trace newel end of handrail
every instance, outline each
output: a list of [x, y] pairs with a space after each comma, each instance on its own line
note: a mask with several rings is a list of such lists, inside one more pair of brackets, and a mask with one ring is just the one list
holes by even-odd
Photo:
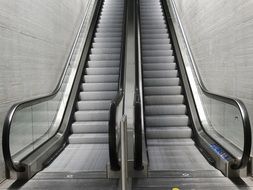
[[6, 115], [4, 122], [2, 136], [2, 147], [4, 160], [7, 167], [7, 169], [12, 170], [18, 172], [23, 172], [25, 171], [25, 167], [23, 166], [14, 164], [13, 160], [12, 159], [10, 148], [10, 131], [11, 125], [14, 115], [14, 114], [18, 108], [19, 104], [14, 104], [9, 110]]
[[112, 171], [119, 171], [120, 169], [119, 161], [117, 153], [116, 136], [116, 102], [114, 99], [111, 103], [109, 111], [109, 116], [108, 131], [109, 135], [108, 139], [109, 149], [109, 155], [110, 167]]
[[234, 100], [239, 108], [242, 119], [243, 125], [244, 140], [244, 144], [243, 153], [241, 159], [237, 161], [233, 164], [231, 166], [232, 169], [236, 170], [244, 168], [247, 166], [250, 159], [251, 148], [252, 144], [252, 137], [250, 120], [249, 115], [247, 109], [245, 105], [242, 101], [238, 99], [234, 99]]

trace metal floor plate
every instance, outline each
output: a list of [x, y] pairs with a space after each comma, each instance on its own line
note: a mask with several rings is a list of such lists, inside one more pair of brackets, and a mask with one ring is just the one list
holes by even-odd
[[136, 190], [142, 190], [146, 189], [151, 190], [168, 190], [170, 189], [177, 188], [181, 190], [218, 190], [248, 190], [253, 189], [252, 183], [251, 185], [242, 184], [238, 184], [234, 183], [227, 178], [144, 178], [142, 179], [134, 179], [133, 182], [133, 189]]
[[37, 180], [31, 179], [28, 183], [22, 184], [16, 184], [11, 181], [9, 181], [3, 184], [4, 185], [0, 187], [0, 189], [15, 189], [34, 190], [36, 189], [41, 190], [79, 190], [83, 189], [92, 190], [118, 190], [119, 188], [119, 182], [118, 180], [106, 179], [64, 179], [44, 180]]
[[193, 177], [206, 177], [210, 176], [214, 177], [223, 176], [220, 171], [216, 170], [213, 166], [211, 166], [194, 145], [189, 144], [184, 146], [180, 145], [166, 146], [148, 146], [149, 164], [149, 176], [173, 176], [182, 177], [185, 175]]
[[109, 161], [108, 148], [108, 144], [69, 144], [53, 162], [46, 168], [42, 171], [37, 174], [34, 178], [38, 178], [42, 179], [49, 178], [83, 178], [90, 177], [88, 178], [95, 177], [93, 178], [100, 177], [106, 177], [106, 166]]

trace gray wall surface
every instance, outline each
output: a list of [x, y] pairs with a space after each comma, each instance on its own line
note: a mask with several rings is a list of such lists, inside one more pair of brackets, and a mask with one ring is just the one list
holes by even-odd
[[[17, 1], [13, 0], [0, 0], [0, 131], [2, 132], [3, 121], [7, 111], [14, 103], [31, 98], [47, 94], [55, 88], [63, 69], [73, 41], [79, 28], [88, 0], [76, 0], [72, 1], [66, 0], [21, 0]], [[4, 178], [4, 168], [2, 154], [2, 148], [0, 148], [0, 180]]]
[[178, 11], [195, 59], [197, 65], [200, 71], [203, 80], [208, 89], [214, 92], [221, 94], [239, 98], [245, 103], [251, 118], [251, 123], [253, 126], [253, 42], [253, 0], [247, 0], [241, 1], [235, 0], [175, 0]]

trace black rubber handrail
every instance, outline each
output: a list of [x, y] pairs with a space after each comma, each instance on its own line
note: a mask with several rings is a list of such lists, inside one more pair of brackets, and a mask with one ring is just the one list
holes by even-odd
[[109, 154], [110, 166], [111, 170], [116, 171], [120, 170], [120, 166], [119, 161], [117, 144], [116, 123], [116, 116], [117, 108], [124, 96], [124, 81], [125, 63], [124, 65], [125, 59], [125, 44], [126, 24], [126, 19], [127, 1], [125, 0], [124, 3], [124, 11], [123, 16], [124, 20], [122, 26], [122, 41], [121, 48], [120, 61], [120, 65], [118, 91], [115, 97], [111, 102], [109, 110], [109, 122], [108, 126], [109, 146]]
[[[236, 161], [231, 166], [232, 169], [237, 170], [246, 167], [250, 159], [250, 155], [252, 142], [251, 130], [251, 126], [248, 112], [244, 103], [240, 100], [236, 98], [231, 97], [222, 95], [212, 92], [206, 88], [204, 84], [192, 54], [190, 46], [189, 46], [187, 38], [184, 32], [184, 30], [176, 9], [174, 1], [172, 0], [172, 5], [176, 15], [179, 25], [181, 31], [185, 42], [186, 43], [186, 47], [192, 63], [197, 80], [202, 91], [206, 96], [212, 99], [229, 104], [237, 108], [239, 111], [242, 118], [243, 125], [244, 143], [243, 141], [244, 146], [243, 149], [242, 156], [240, 159], [236, 158]], [[166, 1], [162, 0], [162, 3], [165, 10], [165, 13], [169, 14], [169, 9]], [[209, 136], [215, 141], [210, 135], [207, 136]], [[205, 130], [206, 134], [208, 134]], [[166, 16], [169, 17], [169, 15]]]
[[139, 18], [140, 20], [139, 9], [139, 2], [138, 0], [136, 1], [135, 16], [135, 26], [135, 47], [136, 51], [135, 58], [135, 76], [136, 80], [135, 93], [135, 135], [134, 154], [134, 166], [135, 170], [142, 170], [143, 168], [142, 148], [142, 116], [141, 109], [142, 105], [141, 102], [140, 97], [143, 92], [140, 88], [139, 81], [140, 83], [143, 79], [139, 77], [142, 76], [138, 73], [143, 72], [139, 68], [139, 64], [141, 64], [141, 50], [140, 45], [141, 47], [140, 40], [140, 23]]
[[87, 13], [85, 14], [83, 18], [77, 34], [75, 39], [72, 45], [70, 53], [67, 60], [63, 71], [57, 84], [55, 89], [50, 93], [46, 95], [40, 97], [34, 98], [16, 103], [13, 105], [11, 107], [8, 111], [5, 118], [3, 128], [2, 139], [2, 143], [3, 155], [5, 162], [6, 166], [11, 170], [18, 172], [23, 172], [25, 171], [25, 167], [21, 164], [15, 164], [13, 161], [10, 150], [10, 131], [14, 116], [16, 112], [23, 109], [52, 99], [57, 96], [57, 95], [61, 88], [68, 69], [70, 64], [70, 62], [77, 44], [80, 34], [84, 24], [85, 18], [86, 20]]

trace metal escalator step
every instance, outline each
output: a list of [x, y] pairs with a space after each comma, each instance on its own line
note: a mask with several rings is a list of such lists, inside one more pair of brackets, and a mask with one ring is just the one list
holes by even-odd
[[152, 64], [161, 63], [171, 63], [175, 62], [175, 60], [174, 56], [158, 56], [160, 57], [155, 56], [151, 57], [152, 56], [148, 57], [143, 57], [143, 62], [144, 64], [149, 63], [154, 63]]
[[81, 99], [79, 100], [111, 100], [116, 96], [117, 92], [115, 91], [107, 91], [105, 92], [80, 92], [79, 98]]
[[91, 122], [74, 122], [71, 127], [72, 133], [107, 133], [108, 131], [108, 122], [106, 121], [95, 121]]
[[144, 29], [142, 30], [141, 31], [141, 35], [142, 35], [145, 34], [143, 35], [148, 34], [164, 34], [168, 33], [167, 30], [168, 29]]
[[142, 45], [142, 50], [163, 50], [167, 51], [171, 50], [172, 47], [171, 44], [166, 44], [156, 45], [152, 45], [148, 44], [146, 45]]
[[[158, 24], [142, 24], [142, 28], [145, 29], [163, 29], [167, 27], [163, 24], [156, 23]], [[166, 41], [168, 39], [167, 37]], [[156, 39], [151, 39], [154, 40]]]
[[109, 109], [111, 102], [110, 100], [103, 101], [99, 100], [101, 101], [78, 101], [77, 105], [77, 109], [80, 110], [109, 110]]
[[[151, 22], [151, 24], [155, 23], [164, 24], [166, 23], [164, 19], [159, 20], [161, 19], [157, 20], [158, 19], [152, 19], [150, 20], [142, 20], [140, 21], [141, 25], [146, 24], [150, 24]], [[141, 38], [145, 38], [145, 36], [141, 36]], [[150, 36], [151, 38], [153, 37], [151, 36]], [[168, 36], [167, 37], [168, 39]]]
[[123, 15], [118, 16], [116, 17], [112, 15], [100, 15], [100, 20], [102, 21], [103, 20], [107, 21], [106, 20], [114, 21], [118, 21], [119, 20], [123, 21]]
[[91, 54], [89, 57], [91, 62], [92, 61], [105, 61], [110, 60], [108, 61], [116, 60], [120, 60], [120, 55], [118, 54]]
[[144, 87], [144, 94], [147, 95], [179, 95], [182, 93], [182, 89], [181, 86], [161, 86], [157, 87], [158, 86], [154, 87]]
[[97, 67], [95, 68], [99, 67], [103, 67], [101, 68], [106, 67], [119, 67], [120, 61], [118, 60], [108, 60], [106, 61], [88, 61], [88, 67], [90, 68]]
[[[102, 14], [101, 12], [101, 17], [111, 17], [112, 19], [116, 17], [124, 18], [123, 17], [121, 13], [114, 13], [112, 14], [106, 11], [105, 10]], [[122, 12], [123, 12], [123, 11], [122, 10]], [[120, 29], [121, 29], [121, 28], [120, 27]]]
[[[166, 38], [168, 39], [144, 39], [146, 38], [142, 39], [142, 43], [143, 45], [148, 44], [153, 44], [151, 45], [160, 44], [170, 44], [170, 39]], [[145, 31], [145, 28], [144, 29]]]
[[185, 138], [181, 138], [179, 139], [148, 139], [147, 141], [147, 145], [150, 146], [187, 146], [191, 145], [190, 146], [195, 144], [193, 140], [189, 138], [183, 139]]
[[154, 6], [146, 5], [147, 6], [142, 5], [141, 8], [141, 13], [146, 14], [150, 12], [151, 10], [153, 14], [158, 14], [159, 13], [163, 14], [163, 12], [160, 5], [159, 4], [153, 5], [155, 4], [151, 4]]
[[176, 69], [176, 63], [158, 63], [154, 64], [143, 64], [142, 66], [144, 71], [155, 70], [172, 70]]
[[146, 50], [142, 51], [142, 56], [145, 57], [155, 57], [160, 56], [158, 57], [163, 56], [161, 57], [166, 56], [171, 56], [173, 55], [173, 51], [171, 50], [167, 51], [169, 50]]
[[93, 48], [121, 48], [121, 43], [117, 42], [108, 43], [104, 42], [94, 42], [92, 45]]
[[144, 83], [145, 87], [156, 86], [176, 86], [180, 85], [180, 81], [179, 78], [146, 78], [145, 80], [144, 78]]
[[163, 13], [161, 12], [153, 12], [147, 11], [143, 12], [143, 10], [140, 15], [141, 18], [146, 18], [146, 19], [150, 17], [156, 17], [163, 18]]
[[120, 54], [120, 49], [118, 48], [109, 48], [111, 49], [105, 48], [92, 48], [91, 50], [91, 54]]
[[[122, 31], [122, 29], [120, 28], [97, 28], [97, 32], [100, 33], [121, 33]], [[100, 47], [98, 45], [94, 47]], [[117, 45], [116, 47], [118, 47]]]
[[97, 27], [100, 28], [121, 28], [122, 27], [122, 23], [99, 23]]
[[114, 33], [95, 33], [95, 37], [104, 38], [119, 37], [123, 36], [122, 35], [122, 33], [120, 32], [116, 32]]
[[192, 134], [192, 130], [187, 126], [183, 126], [185, 127], [148, 127], [146, 130], [146, 137], [149, 139], [168, 139], [187, 138], [191, 138]]
[[145, 112], [146, 116], [153, 115], [181, 115], [186, 114], [186, 106], [184, 105], [146, 105], [145, 108]]
[[162, 20], [164, 18], [163, 15], [165, 15], [161, 12], [157, 12], [152, 9], [151, 9], [148, 7], [145, 8], [143, 7], [141, 12], [140, 15], [141, 20], [147, 20], [151, 18], [154, 19], [158, 20]]
[[87, 83], [97, 83], [101, 82], [105, 83], [110, 82], [118, 82], [119, 76], [120, 75], [85, 75], [84, 77], [84, 81]]
[[81, 90], [86, 91], [114, 91], [114, 90], [116, 91], [118, 87], [118, 83], [83, 83], [81, 86]]
[[69, 136], [69, 143], [72, 144], [103, 144], [108, 143], [108, 134], [106, 133], [89, 133], [87, 134], [73, 134]]
[[109, 16], [122, 16], [123, 14], [123, 10], [119, 9], [120, 10], [116, 9], [118, 10], [113, 10], [113, 11], [109, 9], [105, 9], [101, 11], [101, 15], [102, 17], [106, 15]]
[[94, 40], [95, 43], [102, 42], [116, 42], [121, 41], [121, 37], [106, 37], [108, 38], [100, 37], [95, 37]]
[[86, 74], [91, 75], [114, 75], [119, 74], [119, 68], [117, 67], [112, 67], [110, 68], [107, 67], [103, 68], [86, 68]]
[[171, 104], [169, 105], [174, 104], [180, 104], [184, 103], [184, 96], [182, 95], [153, 95], [149, 96], [145, 96], [144, 99], [145, 105], [166, 105]]
[[170, 36], [166, 33], [164, 34], [143, 34], [142, 36], [143, 40], [144, 38], [147, 39], [166, 39]]
[[178, 71], [176, 70], [167, 70], [163, 71], [165, 70], [159, 71], [161, 70], [154, 70], [156, 71], [152, 70], [154, 71], [143, 71], [143, 77], [146, 78], [176, 78], [178, 75]]
[[149, 127], [162, 127], [179, 126], [188, 126], [189, 124], [189, 117], [186, 115], [172, 115], [174, 116], [168, 115], [161, 115], [159, 116], [145, 116], [146, 126]]
[[115, 23], [120, 24], [122, 24], [122, 17], [118, 17], [120, 18], [116, 17], [112, 19], [107, 17], [103, 18], [105, 17], [100, 17], [99, 22], [98, 20], [98, 24], [103, 24], [104, 23], [111, 24]]
[[87, 111], [76, 111], [74, 115], [74, 119], [77, 121], [105, 121], [109, 119], [109, 110], [91, 110]]

